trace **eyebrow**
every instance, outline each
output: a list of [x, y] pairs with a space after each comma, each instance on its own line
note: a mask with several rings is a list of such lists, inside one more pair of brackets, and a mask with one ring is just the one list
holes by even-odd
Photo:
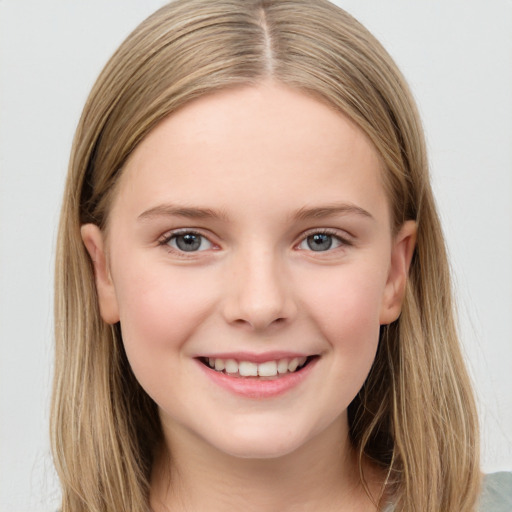
[[138, 220], [149, 220], [156, 217], [178, 216], [193, 219], [214, 219], [227, 220], [227, 215], [221, 211], [216, 211], [209, 208], [204, 208], [181, 206], [170, 204], [162, 204], [149, 209], [145, 211], [138, 216]]
[[[208, 208], [181, 206], [170, 204], [161, 204], [147, 210], [142, 213], [138, 216], [138, 220], [144, 221], [163, 216], [165, 217], [176, 216], [192, 219], [213, 219], [226, 221], [228, 217], [226, 213], [222, 211], [218, 211]], [[296, 220], [306, 220], [322, 218], [338, 215], [346, 215], [353, 214], [373, 219], [373, 216], [366, 210], [356, 205], [345, 203], [335, 203], [316, 207], [303, 207], [296, 211], [291, 217]]]
[[329, 217], [336, 215], [346, 215], [353, 214], [365, 217], [370, 219], [374, 219], [372, 215], [366, 210], [356, 205], [348, 203], [332, 203], [334, 204], [325, 205], [318, 207], [311, 207], [307, 208], [305, 207], [298, 210], [293, 217], [297, 220], [306, 220]]

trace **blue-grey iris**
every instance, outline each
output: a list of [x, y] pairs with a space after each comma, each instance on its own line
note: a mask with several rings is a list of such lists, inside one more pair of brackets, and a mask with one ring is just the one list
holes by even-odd
[[328, 234], [320, 233], [316, 233], [318, 234], [311, 235], [307, 237], [307, 244], [309, 248], [313, 251], [324, 251], [330, 249], [332, 245], [333, 241], [332, 236]]
[[180, 250], [188, 252], [195, 251], [199, 249], [201, 245], [202, 237], [193, 233], [188, 233], [181, 235], [176, 235], [175, 240], [176, 245]]

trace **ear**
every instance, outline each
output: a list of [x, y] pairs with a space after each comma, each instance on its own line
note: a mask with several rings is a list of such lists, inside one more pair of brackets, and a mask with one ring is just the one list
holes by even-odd
[[391, 256], [391, 262], [388, 276], [384, 291], [380, 315], [380, 324], [383, 325], [389, 324], [396, 320], [400, 314], [405, 292], [409, 269], [414, 251], [416, 241], [417, 229], [416, 221], [406, 221], [401, 228], [394, 239]]
[[119, 314], [117, 301], [114, 284], [111, 277], [106, 256], [104, 235], [98, 226], [91, 224], [85, 224], [81, 226], [81, 236], [84, 243], [93, 263], [100, 313], [104, 321], [110, 324], [116, 324], [119, 320]]

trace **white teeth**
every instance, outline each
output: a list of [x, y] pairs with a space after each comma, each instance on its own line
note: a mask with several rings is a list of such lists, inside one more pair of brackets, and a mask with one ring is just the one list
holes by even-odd
[[305, 364], [307, 357], [298, 357], [290, 359], [283, 359], [263, 362], [258, 364], [250, 361], [237, 361], [233, 359], [210, 358], [207, 359], [209, 367], [217, 371], [232, 375], [238, 374], [243, 377], [253, 377], [257, 376], [266, 377], [273, 377], [294, 372]]
[[276, 361], [267, 361], [269, 362], [262, 363], [258, 365], [258, 375], [261, 376], [276, 376], [277, 374], [277, 365]]
[[242, 361], [240, 362], [239, 363], [239, 372], [240, 376], [257, 376], [258, 374], [258, 365], [255, 363], [247, 361]]
[[281, 359], [280, 361], [279, 359], [277, 366], [277, 370], [279, 374], [283, 374], [288, 372], [288, 360], [286, 359]]
[[294, 372], [297, 368], [299, 364], [299, 359], [297, 358], [292, 358], [288, 364], [288, 369], [290, 372]]
[[226, 373], [230, 374], [234, 374], [238, 373], [239, 367], [238, 363], [234, 360], [233, 359], [229, 359], [225, 361], [225, 369]]

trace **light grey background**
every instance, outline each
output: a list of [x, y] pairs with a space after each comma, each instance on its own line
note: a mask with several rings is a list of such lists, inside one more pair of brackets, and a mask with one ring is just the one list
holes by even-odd
[[[56, 223], [72, 137], [82, 106], [98, 73], [115, 48], [143, 18], [165, 2], [157, 0], [0, 0], [0, 461], [0, 511], [7, 512], [54, 510], [58, 503], [58, 490], [48, 450], [47, 427], [52, 365], [52, 278]], [[512, 6], [511, 0], [338, 0], [339, 4], [360, 19], [385, 44], [410, 82], [425, 122], [435, 187], [452, 258], [465, 352], [476, 384], [482, 421], [484, 470], [512, 469]]]

